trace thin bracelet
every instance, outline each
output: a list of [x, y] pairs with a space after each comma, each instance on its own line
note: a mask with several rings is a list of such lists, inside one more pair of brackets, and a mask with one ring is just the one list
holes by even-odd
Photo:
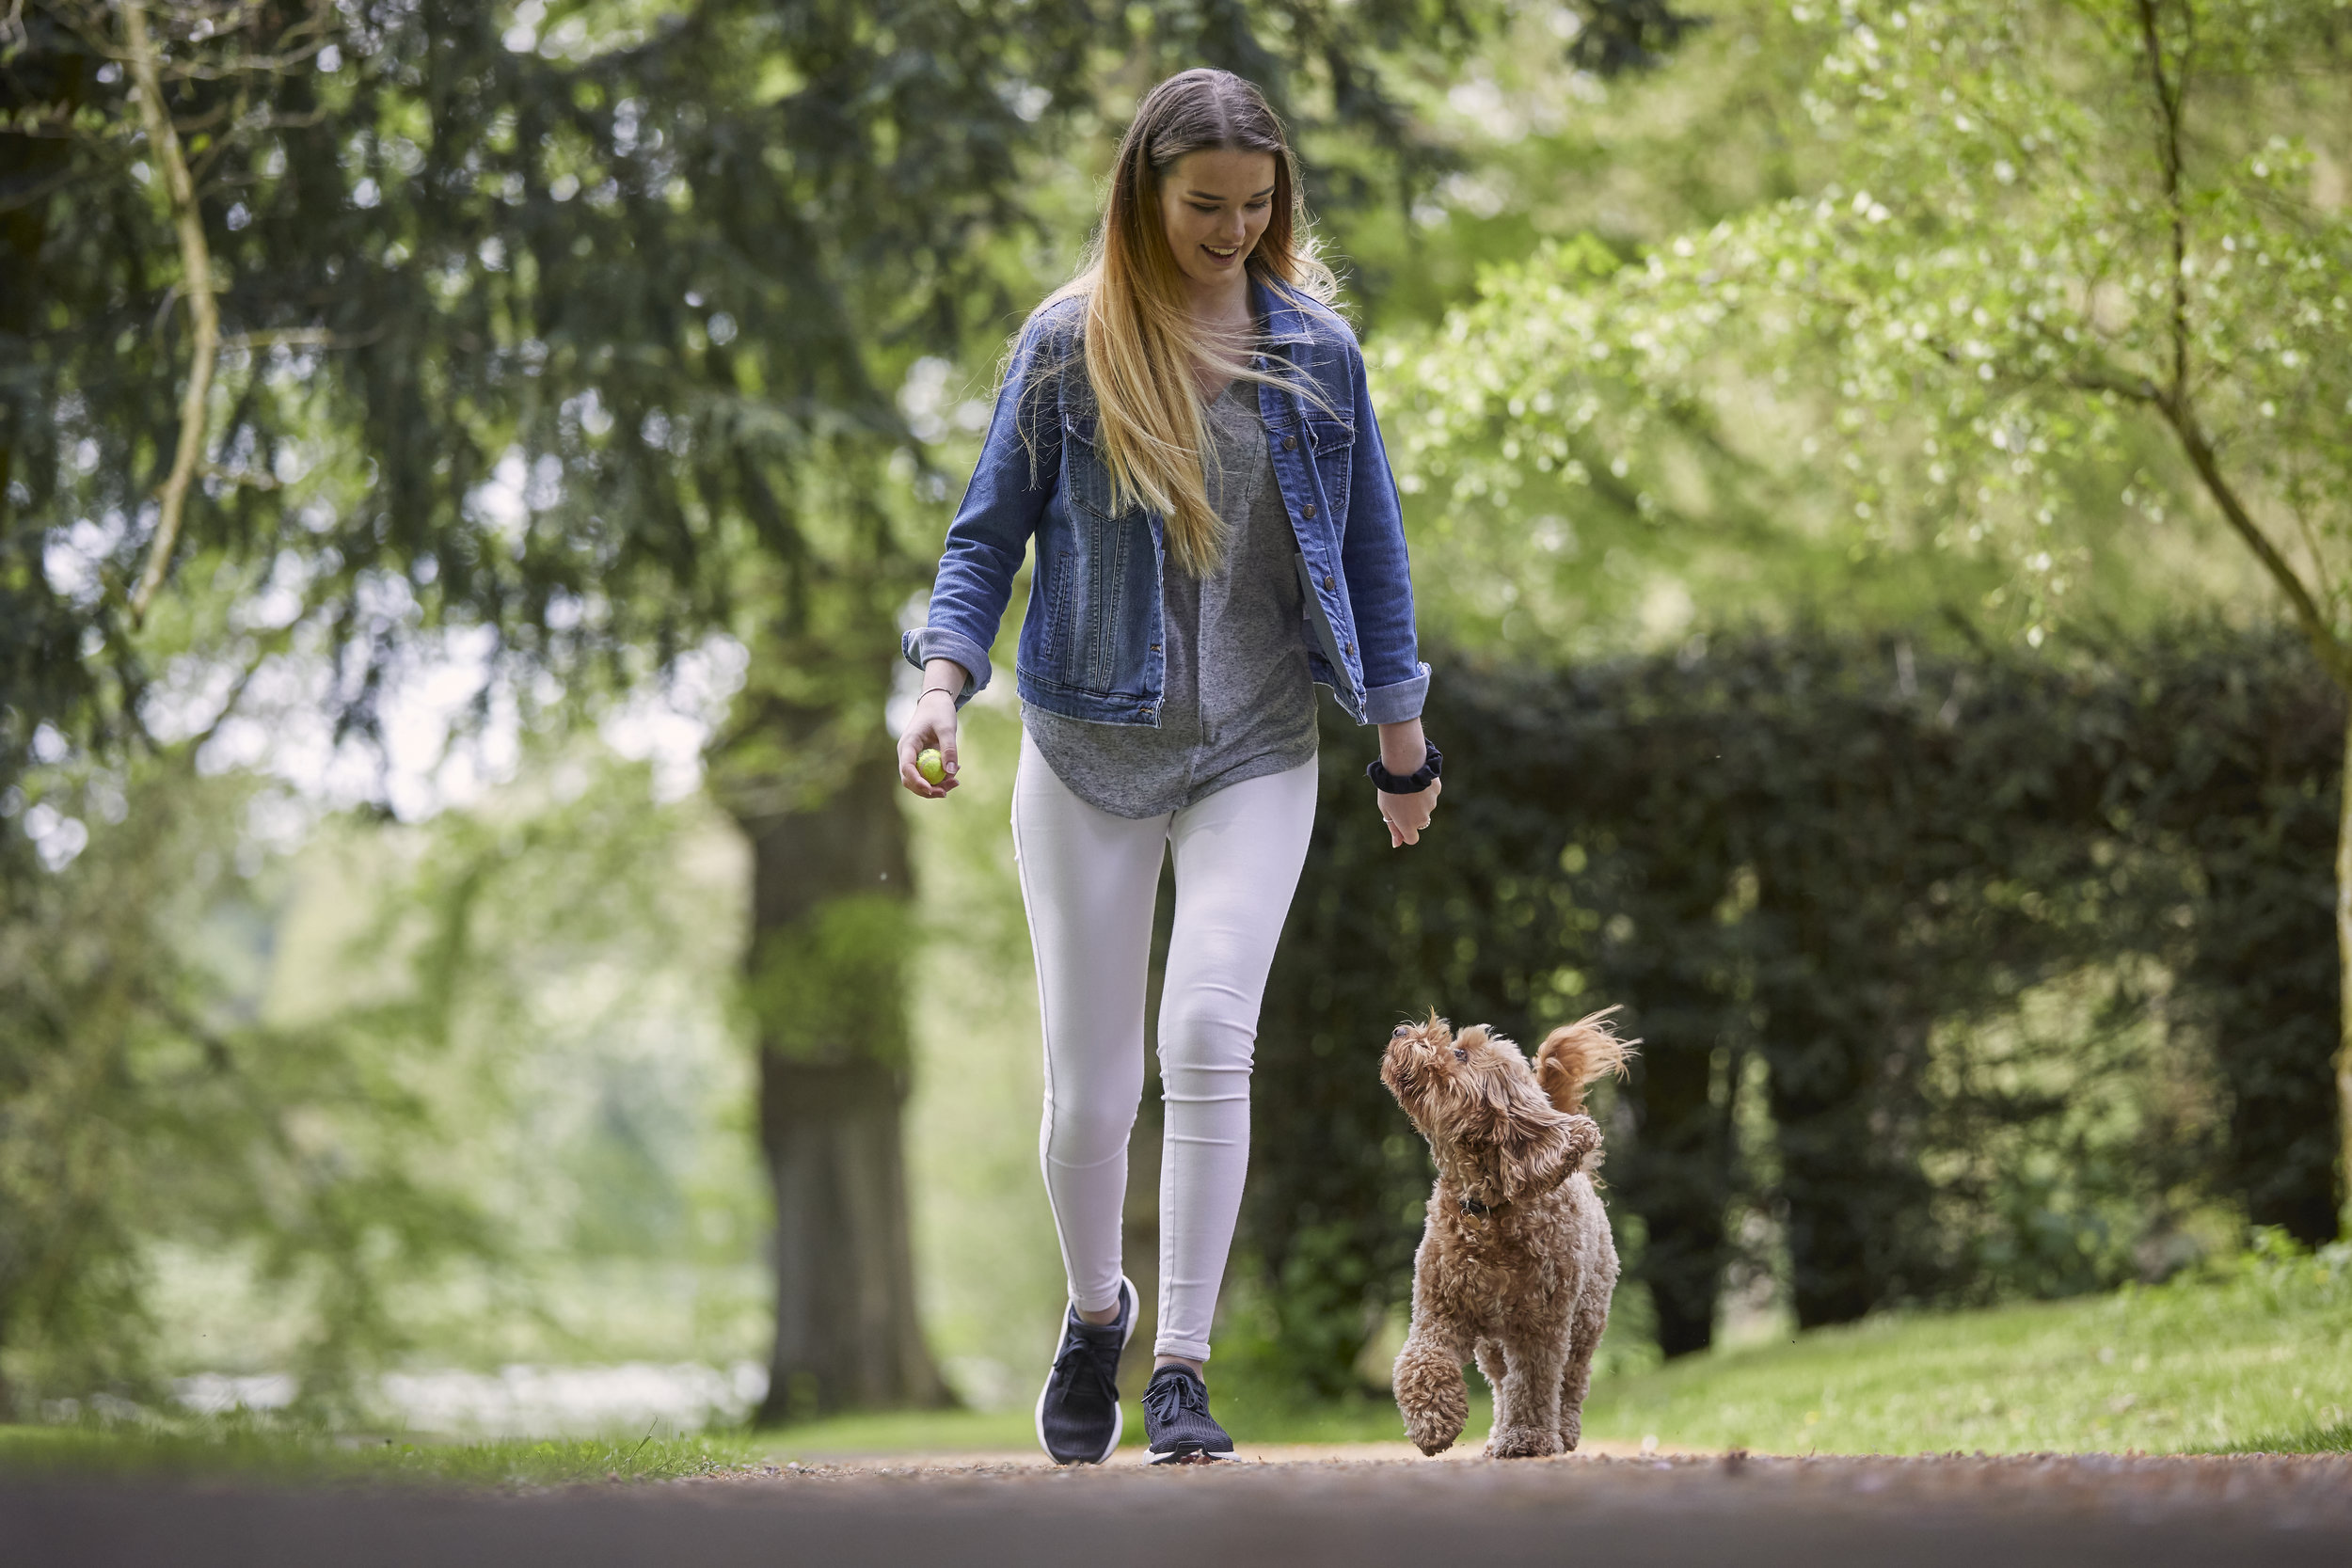
[[946, 688], [935, 688], [926, 687], [918, 695], [918, 704], [921, 697], [937, 692], [946, 694], [953, 699], [957, 694], [954, 689]]

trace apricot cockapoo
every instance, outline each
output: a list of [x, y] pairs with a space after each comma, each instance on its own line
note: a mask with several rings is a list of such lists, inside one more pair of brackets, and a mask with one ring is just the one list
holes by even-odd
[[1592, 1173], [1599, 1162], [1601, 1132], [1583, 1110], [1585, 1085], [1607, 1072], [1619, 1072], [1633, 1042], [1619, 1040], [1607, 1021], [1612, 1008], [1550, 1032], [1532, 1064], [1515, 1044], [1479, 1024], [1455, 1033], [1441, 1018], [1398, 1027], [1383, 1057], [1382, 1079], [1431, 1147], [1438, 1171], [1416, 1259], [1409, 1336], [1394, 1365], [1394, 1391], [1410, 1438], [1425, 1455], [1444, 1451], [1459, 1435], [1469, 1414], [1462, 1363], [1473, 1356], [1497, 1394], [1487, 1457], [1542, 1457], [1576, 1449], [1594, 1352], [1604, 1328], [1620, 1265]]

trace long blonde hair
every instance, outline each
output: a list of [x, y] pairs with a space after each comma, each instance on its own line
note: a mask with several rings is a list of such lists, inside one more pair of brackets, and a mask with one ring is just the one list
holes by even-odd
[[1184, 276], [1169, 245], [1162, 208], [1162, 181], [1183, 156], [1209, 150], [1271, 153], [1277, 169], [1269, 220], [1246, 262], [1249, 275], [1284, 293], [1328, 305], [1339, 287], [1309, 228], [1295, 160], [1280, 121], [1256, 86], [1226, 71], [1195, 68], [1165, 80], [1146, 96], [1120, 144], [1098, 235], [1081, 273], [1039, 307], [1040, 313], [1066, 298], [1084, 297], [1083, 363], [1097, 409], [1098, 448], [1111, 477], [1114, 510], [1146, 507], [1161, 515], [1167, 546], [1181, 566], [1200, 576], [1222, 557], [1223, 529], [1210, 499], [1208, 467], [1216, 462], [1195, 367], [1225, 379], [1268, 383], [1325, 402], [1301, 376], [1253, 368], [1248, 347], [1200, 329], [1187, 308]]

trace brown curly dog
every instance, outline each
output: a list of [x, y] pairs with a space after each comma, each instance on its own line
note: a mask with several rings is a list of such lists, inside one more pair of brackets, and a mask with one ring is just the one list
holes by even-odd
[[1479, 1024], [1455, 1033], [1439, 1017], [1398, 1027], [1384, 1054], [1381, 1078], [1430, 1145], [1438, 1171], [1416, 1259], [1410, 1333], [1394, 1367], [1393, 1388], [1410, 1438], [1425, 1455], [1442, 1452], [1459, 1436], [1469, 1413], [1462, 1364], [1473, 1354], [1496, 1394], [1494, 1423], [1485, 1452], [1494, 1458], [1552, 1455], [1576, 1449], [1594, 1351], [1605, 1325], [1619, 1266], [1608, 1220], [1590, 1174], [1599, 1164], [1600, 1131], [1582, 1111], [1585, 1085], [1622, 1067], [1633, 1043], [1618, 1039], [1607, 1021], [1613, 1007], [1551, 1032], [1532, 1067], [1517, 1045]]

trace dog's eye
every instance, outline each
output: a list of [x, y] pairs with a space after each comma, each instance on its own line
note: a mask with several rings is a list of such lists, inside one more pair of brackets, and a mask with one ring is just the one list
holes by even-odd
[[1470, 1059], [1468, 1050], [1457, 1045], [1454, 1049], [1454, 1053], [1457, 1061], [1466, 1062]]
[[1412, 1026], [1408, 1024], [1399, 1024], [1392, 1032], [1392, 1038], [1404, 1037], [1411, 1031]]

